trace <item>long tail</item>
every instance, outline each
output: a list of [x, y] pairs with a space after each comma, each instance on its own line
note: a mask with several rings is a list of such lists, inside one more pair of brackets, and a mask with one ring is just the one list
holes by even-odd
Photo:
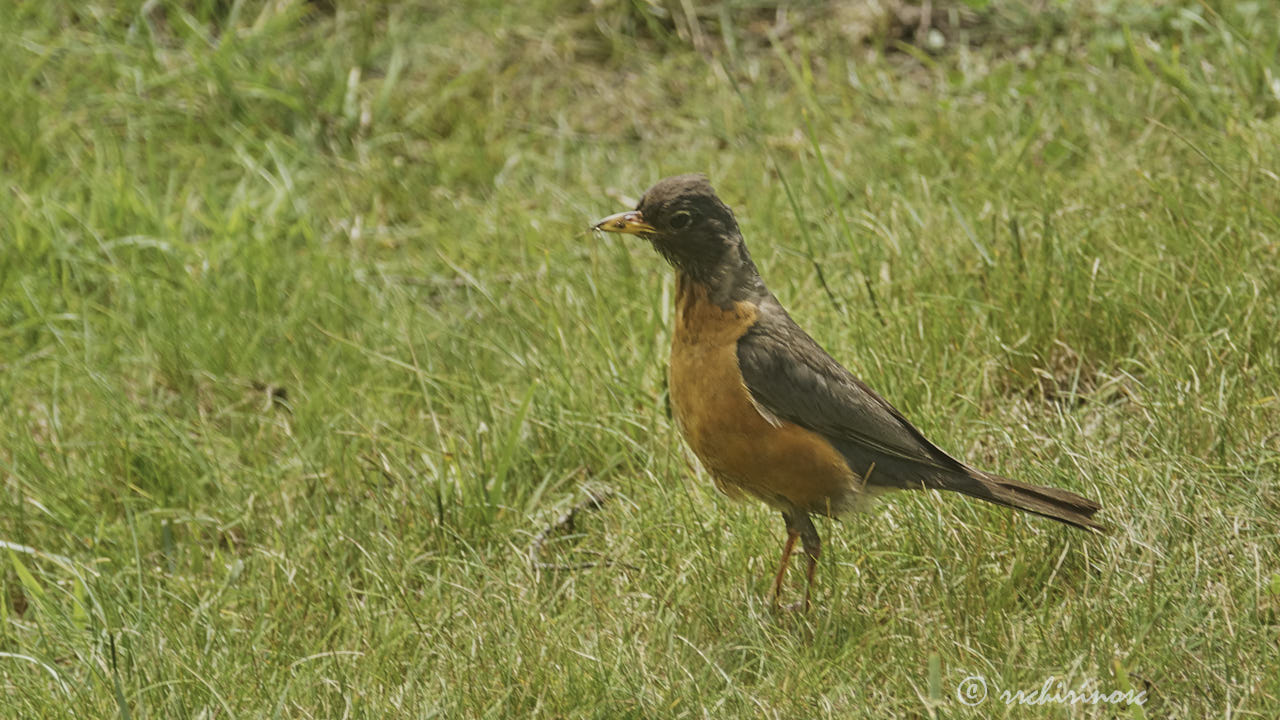
[[972, 468], [968, 468], [969, 475], [951, 474], [939, 484], [942, 488], [998, 504], [1029, 512], [1080, 528], [1097, 532], [1106, 532], [1105, 526], [1091, 517], [1102, 507], [1099, 503], [1075, 493], [1055, 488], [1032, 485], [1012, 480]]

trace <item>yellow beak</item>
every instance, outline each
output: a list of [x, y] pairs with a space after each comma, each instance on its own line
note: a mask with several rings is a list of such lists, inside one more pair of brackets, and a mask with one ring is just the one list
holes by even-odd
[[593, 224], [592, 229], [608, 232], [642, 235], [656, 232], [656, 228], [645, 222], [639, 210], [631, 210], [609, 216]]

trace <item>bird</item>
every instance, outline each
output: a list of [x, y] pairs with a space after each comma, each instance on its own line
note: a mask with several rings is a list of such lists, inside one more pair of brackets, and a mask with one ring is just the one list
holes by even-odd
[[616, 213], [591, 224], [592, 230], [638, 236], [648, 241], [675, 271], [675, 308], [668, 376], [670, 406], [683, 438], [720, 491], [731, 497], [755, 497], [781, 513], [787, 535], [772, 588], [772, 604], [776, 608], [797, 539], [808, 561], [803, 608], [807, 612], [822, 544], [811, 516], [835, 518], [866, 506], [865, 501], [888, 490], [947, 490], [1030, 513], [1099, 534], [1106, 526], [1092, 518], [1102, 505], [1075, 492], [1019, 482], [970, 466], [939, 448], [893, 406], [831, 356], [795, 322], [759, 275], [734, 215], [702, 173], [663, 178], [647, 190], [633, 210]]

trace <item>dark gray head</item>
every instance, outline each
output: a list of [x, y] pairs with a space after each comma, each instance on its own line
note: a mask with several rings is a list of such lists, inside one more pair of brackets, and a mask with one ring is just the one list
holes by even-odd
[[593, 228], [604, 231], [639, 235], [647, 239], [670, 264], [693, 279], [708, 285], [716, 285], [737, 279], [746, 268], [753, 277], [755, 272], [732, 211], [717, 197], [706, 176], [699, 174], [686, 174], [663, 179], [647, 190], [635, 210], [616, 214], [597, 222]]

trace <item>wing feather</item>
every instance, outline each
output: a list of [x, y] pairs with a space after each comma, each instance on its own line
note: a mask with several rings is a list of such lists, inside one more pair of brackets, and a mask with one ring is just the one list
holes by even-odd
[[965, 471], [965, 466], [931, 443], [891, 405], [836, 361], [796, 324], [775, 301], [762, 308], [760, 321], [738, 341], [737, 354], [744, 381], [755, 403], [774, 416], [823, 435], [846, 455], [855, 454], [860, 461], [876, 455], [946, 472]]

